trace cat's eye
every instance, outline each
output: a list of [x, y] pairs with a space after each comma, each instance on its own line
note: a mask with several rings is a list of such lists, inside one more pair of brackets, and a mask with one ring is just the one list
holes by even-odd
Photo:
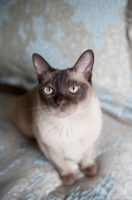
[[69, 89], [70, 92], [75, 94], [76, 93], [78, 92], [79, 88], [78, 86], [74, 85], [75, 86], [71, 86]]
[[53, 89], [50, 87], [45, 87], [44, 90], [45, 93], [49, 95], [52, 94], [53, 94]]

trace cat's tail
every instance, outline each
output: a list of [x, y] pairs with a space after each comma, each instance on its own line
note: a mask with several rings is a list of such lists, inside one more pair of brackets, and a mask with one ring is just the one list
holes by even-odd
[[21, 95], [23, 95], [29, 91], [25, 88], [20, 86], [14, 86], [6, 84], [0, 83], [0, 93], [4, 93], [18, 96]]

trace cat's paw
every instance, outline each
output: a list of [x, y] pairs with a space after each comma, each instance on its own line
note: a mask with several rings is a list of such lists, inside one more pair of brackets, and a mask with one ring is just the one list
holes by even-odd
[[91, 177], [97, 174], [98, 170], [98, 165], [95, 163], [90, 166], [84, 169], [83, 170], [84, 174], [87, 176]]
[[62, 176], [61, 177], [62, 182], [66, 185], [72, 185], [76, 180], [75, 176], [73, 175], [75, 174], [68, 174], [70, 175]]

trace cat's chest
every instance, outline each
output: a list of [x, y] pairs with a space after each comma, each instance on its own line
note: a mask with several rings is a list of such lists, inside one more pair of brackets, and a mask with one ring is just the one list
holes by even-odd
[[54, 121], [49, 121], [49, 123], [46, 122], [46, 121], [42, 123], [38, 123], [38, 125], [39, 133], [42, 139], [45, 143], [51, 145], [49, 144], [54, 144], [55, 146], [59, 145], [63, 146], [63, 144], [71, 145], [73, 143], [79, 143], [80, 140], [82, 142], [84, 135], [83, 133], [86, 132], [87, 129], [85, 125], [84, 127], [84, 123], [82, 124], [81, 124], [77, 122], [76, 123], [72, 121], [70, 122], [66, 120], [63, 120], [63, 122]]
[[79, 121], [75, 120], [67, 121], [68, 120], [50, 122], [49, 120], [48, 124], [46, 121], [38, 124], [39, 134], [42, 143], [43, 142], [45, 144], [55, 152], [61, 156], [72, 159], [78, 161], [80, 158], [81, 160], [82, 155], [87, 149], [95, 139], [96, 136], [94, 135], [92, 130], [90, 128], [90, 124], [88, 125], [87, 119], [82, 120], [84, 121]]

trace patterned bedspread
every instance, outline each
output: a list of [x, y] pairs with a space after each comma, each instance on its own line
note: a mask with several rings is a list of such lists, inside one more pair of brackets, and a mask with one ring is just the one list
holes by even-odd
[[0, 200], [7, 200], [60, 200], [64, 199], [69, 200], [104, 200], [108, 199], [115, 200], [130, 200], [132, 196], [132, 187], [131, 189], [132, 181], [132, 136], [131, 127], [121, 123], [106, 115], [104, 115], [104, 121], [102, 133], [96, 145], [96, 158], [99, 165], [99, 172], [95, 177], [91, 178], [82, 177], [81, 173], [78, 174], [79, 180], [72, 186], [63, 186], [55, 169], [48, 161], [39, 149], [35, 140], [29, 140], [22, 135], [16, 127], [13, 120], [13, 109], [15, 101], [15, 97], [7, 95], [0, 94]]

